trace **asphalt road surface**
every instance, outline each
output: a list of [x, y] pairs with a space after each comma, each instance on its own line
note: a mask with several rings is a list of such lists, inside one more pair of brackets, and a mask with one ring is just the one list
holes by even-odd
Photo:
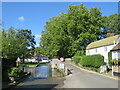
[[66, 80], [64, 82], [63, 88], [118, 88], [118, 80], [116, 80], [109, 78], [96, 74], [81, 70], [78, 68], [68, 63], [65, 63], [65, 66], [69, 67], [71, 69], [72, 73], [73, 74], [71, 74], [65, 78]]

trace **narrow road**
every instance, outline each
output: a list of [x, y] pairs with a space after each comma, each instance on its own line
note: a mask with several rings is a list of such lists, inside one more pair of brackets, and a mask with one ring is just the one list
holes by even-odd
[[69, 67], [72, 71], [72, 74], [71, 74], [65, 78], [66, 80], [64, 82], [63, 88], [118, 88], [118, 80], [111, 79], [103, 76], [92, 73], [85, 71], [81, 70], [78, 68], [70, 64], [65, 62], [65, 66]]

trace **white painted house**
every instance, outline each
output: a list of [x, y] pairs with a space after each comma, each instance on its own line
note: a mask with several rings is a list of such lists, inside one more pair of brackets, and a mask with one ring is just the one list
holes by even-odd
[[28, 58], [23, 60], [26, 62], [37, 62], [35, 58]]
[[119, 35], [113, 36], [103, 39], [90, 43], [86, 48], [86, 55], [91, 55], [100, 54], [104, 56], [104, 63], [105, 61], [108, 65], [108, 52], [110, 52], [120, 41], [120, 33]]

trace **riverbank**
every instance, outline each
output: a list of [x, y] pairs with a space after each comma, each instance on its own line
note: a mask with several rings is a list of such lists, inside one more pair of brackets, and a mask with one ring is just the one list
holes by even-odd
[[41, 63], [39, 62], [27, 62], [25, 63], [20, 63], [20, 66], [31, 67], [35, 67]]

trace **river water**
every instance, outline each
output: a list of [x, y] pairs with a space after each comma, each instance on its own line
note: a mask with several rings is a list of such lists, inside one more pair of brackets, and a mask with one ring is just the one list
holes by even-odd
[[36, 67], [36, 71], [35, 75], [36, 73], [35, 77], [38, 78], [48, 78], [49, 76], [50, 70], [50, 66], [49, 66], [45, 64], [40, 64]]
[[36, 90], [41, 90], [42, 87], [42, 89], [43, 90], [43, 88], [47, 88], [47, 90], [51, 90], [52, 88], [61, 87], [63, 84], [63, 79], [59, 79], [55, 77], [49, 77], [50, 73], [50, 66], [49, 65], [44, 63], [40, 63], [37, 67], [33, 67], [29, 68], [31, 67], [27, 67], [26, 66], [25, 71], [30, 72], [31, 72], [31, 75], [28, 77], [21, 83], [14, 88], [29, 88], [31, 90], [35, 89]]
[[27, 67], [26, 66], [25, 71], [30, 72], [31, 72], [31, 76], [35, 78], [48, 78], [49, 76], [50, 70], [50, 66], [44, 63], [40, 63], [38, 66], [33, 68], [34, 67]]

